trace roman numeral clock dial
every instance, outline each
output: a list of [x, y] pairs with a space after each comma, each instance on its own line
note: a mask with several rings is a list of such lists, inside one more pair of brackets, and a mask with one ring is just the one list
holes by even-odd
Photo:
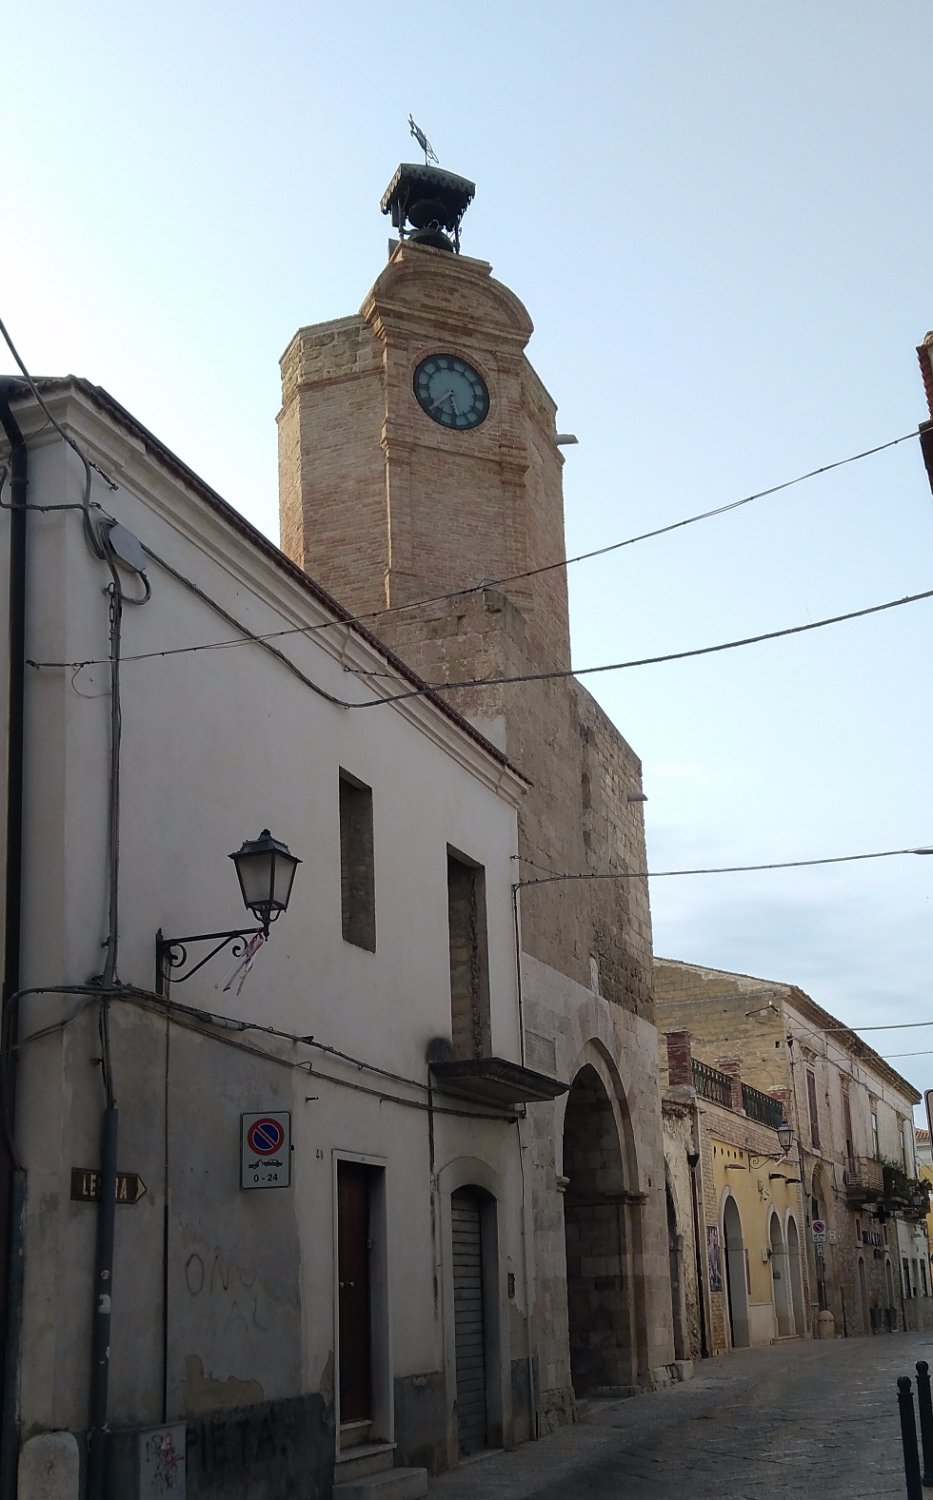
[[413, 382], [414, 394], [419, 404], [428, 416], [444, 427], [455, 430], [468, 430], [479, 426], [489, 413], [489, 393], [483, 377], [467, 362], [453, 354], [431, 354], [416, 367]]

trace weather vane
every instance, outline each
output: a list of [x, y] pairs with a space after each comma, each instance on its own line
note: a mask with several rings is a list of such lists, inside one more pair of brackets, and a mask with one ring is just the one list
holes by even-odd
[[409, 120], [410, 132], [424, 152], [426, 166], [431, 162], [439, 165], [439, 160], [424, 132], [416, 123], [410, 113]]

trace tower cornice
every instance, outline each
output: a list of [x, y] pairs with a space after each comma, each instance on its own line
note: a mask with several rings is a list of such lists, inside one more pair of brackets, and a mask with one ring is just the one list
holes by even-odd
[[403, 243], [395, 250], [390, 261], [370, 291], [361, 308], [361, 315], [378, 333], [380, 325], [415, 335], [423, 332], [433, 338], [441, 328], [456, 331], [460, 337], [495, 338], [497, 346], [512, 345], [520, 355], [534, 330], [528, 311], [514, 293], [491, 276], [491, 264], [462, 256], [453, 256], [426, 246]]

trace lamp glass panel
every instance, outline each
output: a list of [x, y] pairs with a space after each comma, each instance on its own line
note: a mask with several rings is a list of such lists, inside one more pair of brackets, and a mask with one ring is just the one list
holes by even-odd
[[274, 906], [278, 909], [283, 910], [287, 908], [298, 861], [293, 856], [280, 853], [273, 855], [273, 866], [271, 888], [271, 896]]
[[274, 851], [261, 851], [241, 855], [236, 858], [236, 866], [245, 905], [250, 909], [269, 905], [272, 887], [275, 856]]

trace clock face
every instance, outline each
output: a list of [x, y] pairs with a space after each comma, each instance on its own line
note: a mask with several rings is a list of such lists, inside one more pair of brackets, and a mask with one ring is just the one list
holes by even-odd
[[413, 382], [414, 393], [423, 410], [435, 421], [444, 427], [455, 430], [465, 430], [477, 427], [484, 421], [489, 411], [489, 393], [483, 378], [468, 362], [454, 355], [437, 353], [423, 360], [416, 369]]

